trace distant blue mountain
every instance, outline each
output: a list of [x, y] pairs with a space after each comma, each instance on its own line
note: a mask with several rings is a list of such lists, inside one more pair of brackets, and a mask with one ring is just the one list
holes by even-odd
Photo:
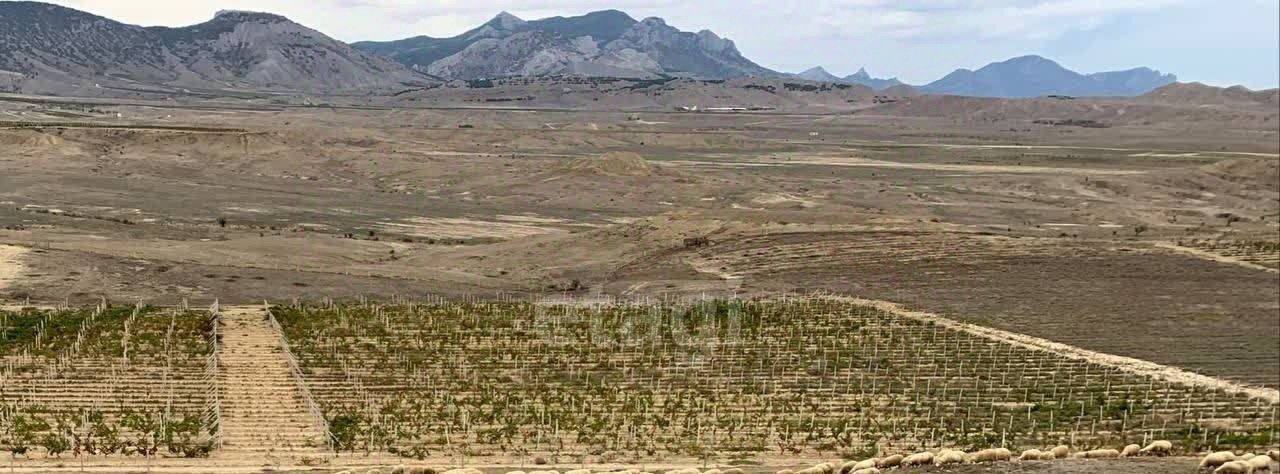
[[1096, 96], [1134, 96], [1144, 94], [1160, 87], [1176, 82], [1176, 76], [1143, 67], [1120, 71], [1083, 74], [1067, 69], [1053, 61], [1040, 56], [1031, 55], [1013, 58], [1002, 62], [993, 63], [977, 70], [959, 69], [938, 80], [918, 88], [927, 93], [986, 97], [1019, 98], [1053, 95]]
[[904, 84], [895, 78], [886, 79], [872, 78], [864, 68], [859, 69], [857, 73], [843, 77], [839, 77], [830, 73], [822, 67], [818, 66], [794, 75], [796, 77], [802, 79], [819, 82], [827, 82], [849, 84], [858, 84], [867, 86], [877, 90], [881, 90]]

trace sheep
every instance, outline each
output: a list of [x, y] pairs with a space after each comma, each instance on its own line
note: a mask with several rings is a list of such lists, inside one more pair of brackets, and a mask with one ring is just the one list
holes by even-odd
[[963, 464], [965, 461], [965, 454], [963, 451], [949, 450], [942, 450], [934, 459], [934, 465], [941, 466], [955, 464]]
[[374, 467], [376, 468], [371, 468], [367, 470], [366, 470], [364, 474], [382, 474], [382, 473], [381, 469]]
[[[696, 468], [685, 468], [683, 469], [678, 469], [669, 471], [665, 474], [701, 474], [701, 471]], [[569, 474], [567, 471], [565, 474]]]
[[524, 471], [509, 471], [505, 474], [528, 474]]
[[1166, 456], [1170, 454], [1172, 450], [1172, 443], [1168, 441], [1160, 440], [1152, 442], [1140, 450], [1138, 454], [1146, 456]]
[[342, 470], [344, 471], [339, 471], [334, 474], [351, 474], [353, 473], [349, 470]]
[[869, 468], [861, 469], [853, 472], [852, 474], [880, 474], [881, 471], [875, 467], [871, 467]]
[[795, 474], [832, 474], [828, 466], [824, 463], [800, 470], [795, 472]]
[[398, 465], [391, 468], [390, 474], [408, 474], [409, 468], [405, 465]]
[[843, 463], [840, 467], [838, 474], [849, 474], [853, 471], [856, 464], [859, 462], [851, 460]]
[[775, 474], [794, 474], [794, 470], [784, 469], [776, 472]]
[[[591, 474], [591, 471], [588, 469], [577, 469], [575, 470], [570, 470], [563, 473], [565, 474]], [[696, 469], [695, 472], [696, 474]]]
[[925, 451], [908, 456], [901, 461], [900, 466], [919, 466], [931, 464], [934, 456], [932, 452]]
[[987, 449], [976, 452], [970, 457], [970, 461], [976, 463], [1007, 461], [1011, 459], [1012, 454], [1010, 450], [1003, 448], [995, 448], [993, 449]]
[[905, 456], [899, 455], [893, 455], [882, 459], [878, 461], [875, 467], [882, 469], [887, 469], [896, 467], [902, 464]]
[[1272, 458], [1267, 455], [1259, 455], [1245, 461], [1254, 471], [1265, 470], [1270, 470], [1270, 465], [1272, 462]]
[[1124, 446], [1120, 452], [1120, 457], [1133, 457], [1138, 455], [1140, 451], [1140, 446], [1136, 444], [1130, 444], [1125, 446]]
[[[722, 474], [745, 474], [745, 471], [739, 468], [727, 468], [722, 471]], [[637, 474], [639, 473], [635, 473], [633, 474]]]
[[1085, 459], [1093, 459], [1116, 458], [1120, 457], [1120, 452], [1113, 449], [1096, 449], [1085, 452]]
[[1247, 462], [1236, 461], [1232, 461], [1223, 464], [1212, 471], [1215, 474], [1248, 474], [1252, 473], [1253, 469]]
[[[1041, 460], [1044, 453], [1038, 449], [1029, 449], [1022, 452], [1018, 459], [1018, 460], [1022, 461], [1026, 461]], [[1048, 453], [1051, 455], [1053, 453]]]
[[1050, 452], [1054, 457], [1054, 459], [1063, 459], [1067, 457], [1070, 452], [1070, 450], [1066, 445], [1060, 445], [1053, 448]]
[[1280, 450], [1268, 450], [1267, 454], [1273, 461], [1277, 461], [1280, 462]]
[[702, 474], [722, 474], [723, 470], [713, 468], [703, 472]]
[[872, 467], [876, 467], [879, 460], [880, 459], [874, 458], [861, 461], [850, 461], [841, 466], [841, 473], [846, 474], [866, 469]]
[[478, 469], [474, 468], [457, 468], [455, 469], [446, 470], [443, 474], [483, 474], [483, 472]]
[[1216, 467], [1234, 461], [1236, 458], [1233, 452], [1227, 451], [1221, 451], [1206, 455], [1202, 460], [1199, 465], [1200, 468]]

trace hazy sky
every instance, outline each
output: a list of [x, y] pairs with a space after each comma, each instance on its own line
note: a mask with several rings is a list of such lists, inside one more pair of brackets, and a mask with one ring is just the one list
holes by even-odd
[[816, 0], [791, 2], [772, 0], [140, 0], [52, 0], [58, 3], [133, 24], [178, 26], [203, 22], [220, 9], [246, 9], [278, 13], [344, 41], [397, 39], [416, 35], [451, 36], [472, 28], [504, 9], [525, 19], [578, 14], [614, 7], [637, 17], [658, 16], [684, 31], [707, 29], [734, 40], [744, 55], [773, 70], [796, 72], [818, 64], [838, 75], [847, 75], [864, 66], [875, 77], [897, 76], [908, 83], [926, 83], [960, 67], [976, 68], [990, 62], [1024, 54], [1041, 54], [1082, 73], [1146, 66], [1177, 74], [1182, 81], [1197, 81], [1218, 85], [1243, 84], [1252, 88], [1271, 88], [1280, 83], [1280, 0]]

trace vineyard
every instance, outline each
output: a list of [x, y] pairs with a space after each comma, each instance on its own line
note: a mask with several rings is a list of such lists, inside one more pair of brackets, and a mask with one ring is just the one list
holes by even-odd
[[1084, 449], [1170, 438], [1180, 453], [1211, 449], [1255, 449], [1275, 443], [1278, 407], [1275, 401], [1143, 376], [1107, 365], [999, 341], [927, 320], [913, 319], [833, 298], [643, 304], [579, 305], [524, 302], [416, 302], [297, 305], [270, 309], [285, 333], [339, 451], [388, 452], [411, 457], [442, 456], [542, 457], [610, 461], [680, 457], [742, 459], [764, 455], [865, 457], [881, 452], [957, 447], [969, 450], [1000, 446], [1016, 449], [1066, 444]]
[[1178, 245], [1257, 265], [1275, 270], [1280, 268], [1280, 242], [1267, 241], [1210, 239], [1190, 239], [1177, 241]]
[[0, 310], [0, 418], [0, 451], [31, 458], [36, 452], [48, 457], [104, 455], [203, 457], [216, 447], [218, 435], [216, 411], [211, 398], [214, 349], [211, 336], [216, 321], [206, 312], [136, 306], [99, 306], [86, 309], [44, 309]]

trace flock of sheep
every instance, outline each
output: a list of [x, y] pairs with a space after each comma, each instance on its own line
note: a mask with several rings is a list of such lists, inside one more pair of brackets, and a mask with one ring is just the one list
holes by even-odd
[[1265, 454], [1257, 455], [1250, 453], [1239, 455], [1226, 451], [1212, 453], [1203, 458], [1200, 464], [1201, 469], [1214, 468], [1213, 474], [1248, 474], [1260, 471], [1269, 470], [1272, 462], [1280, 461], [1280, 450], [1272, 450]]
[[[974, 453], [945, 449], [937, 453], [926, 451], [905, 456], [899, 455], [856, 461], [823, 463], [800, 470], [781, 470], [775, 474], [878, 474], [886, 470], [903, 467], [944, 466], [963, 464], [1021, 461], [1040, 461], [1072, 458], [1091, 459], [1119, 458], [1145, 456], [1168, 456], [1174, 447], [1170, 441], [1154, 441], [1144, 448], [1132, 443], [1120, 450], [1100, 449], [1071, 453], [1067, 446], [1058, 446], [1049, 450], [1029, 449], [1016, 456], [1010, 450], [1003, 448], [985, 449]], [[1280, 451], [1273, 450], [1261, 455], [1250, 454], [1237, 455], [1229, 451], [1210, 453], [1199, 464], [1201, 470], [1213, 469], [1212, 474], [1249, 474], [1270, 469], [1273, 462], [1280, 461]], [[386, 474], [485, 474], [476, 468], [465, 468], [442, 471], [424, 467], [397, 466], [388, 470]], [[651, 474], [634, 469], [628, 470], [593, 472], [587, 468], [562, 472], [552, 470], [512, 471], [505, 474]], [[739, 468], [701, 470], [694, 468], [668, 470], [664, 474], [747, 474]], [[384, 471], [375, 468], [361, 474], [383, 474]], [[336, 474], [356, 474], [351, 471], [342, 471]]]
[[[970, 453], [954, 450], [943, 450], [936, 454], [926, 451], [907, 456], [897, 455], [860, 461], [850, 461], [842, 464], [826, 463], [797, 471], [783, 470], [776, 474], [878, 474], [884, 470], [900, 467], [923, 466], [944, 466], [962, 464], [1020, 461], [1040, 461], [1070, 458], [1093, 459], [1122, 458], [1144, 456], [1166, 456], [1172, 453], [1173, 444], [1168, 441], [1154, 441], [1144, 448], [1132, 443], [1119, 450], [1111, 449], [1098, 449], [1071, 453], [1067, 446], [1058, 446], [1049, 450], [1029, 449], [1016, 456], [1008, 449], [996, 448]], [[1270, 469], [1272, 463], [1280, 460], [1280, 451], [1273, 450], [1264, 455], [1244, 454], [1238, 456], [1228, 451], [1211, 453], [1200, 462], [1200, 469], [1213, 469], [1213, 474], [1249, 474]]]

